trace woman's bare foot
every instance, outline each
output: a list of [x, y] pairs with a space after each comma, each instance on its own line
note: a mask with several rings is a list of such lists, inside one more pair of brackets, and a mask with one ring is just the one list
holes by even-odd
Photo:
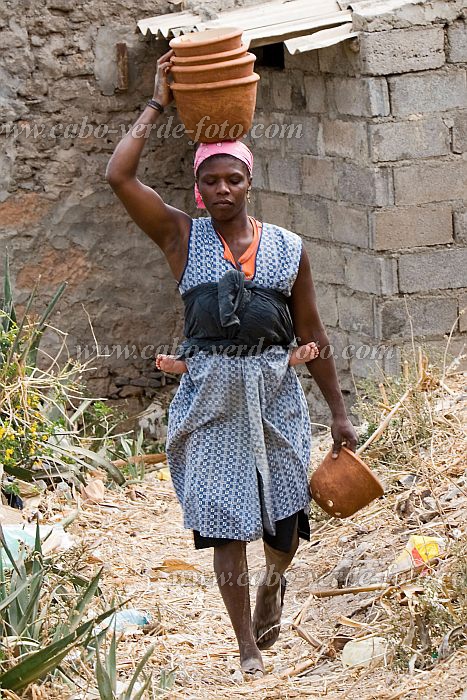
[[243, 648], [240, 648], [240, 663], [242, 672], [254, 678], [261, 678], [264, 674], [264, 667], [261, 654], [256, 644], [247, 646], [246, 644]]
[[156, 356], [155, 362], [158, 369], [168, 373], [177, 374], [187, 373], [187, 366], [184, 360], [176, 360], [174, 356], [160, 354]]
[[286, 581], [284, 576], [281, 576], [278, 584], [274, 585], [267, 585], [265, 581], [261, 582], [258, 588], [252, 626], [255, 640], [259, 649], [267, 649], [274, 645], [279, 636], [284, 594], [285, 596]]
[[315, 342], [311, 342], [300, 346], [292, 350], [289, 360], [289, 365], [294, 366], [306, 363], [317, 358], [319, 354], [319, 349]]

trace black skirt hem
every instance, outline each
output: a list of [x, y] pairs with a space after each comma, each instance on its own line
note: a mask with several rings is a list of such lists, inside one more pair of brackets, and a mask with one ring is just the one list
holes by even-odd
[[[297, 527], [299, 537], [308, 541], [310, 540], [310, 528], [308, 516], [303, 509], [294, 514], [276, 522], [276, 534], [274, 535], [264, 532], [262, 538], [271, 548], [288, 553], [291, 548], [295, 530]], [[193, 530], [194, 543], [195, 549], [201, 549], [219, 546], [235, 541], [234, 539], [226, 538], [206, 537], [201, 535], [198, 530]]]

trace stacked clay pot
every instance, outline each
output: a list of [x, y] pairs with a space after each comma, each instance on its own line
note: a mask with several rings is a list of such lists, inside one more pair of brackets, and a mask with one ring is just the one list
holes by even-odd
[[174, 52], [171, 71], [173, 81], [171, 86], [179, 114], [187, 132], [194, 140], [206, 143], [241, 138], [251, 127], [255, 110], [258, 76], [254, 71], [255, 57], [242, 42], [242, 30], [233, 28], [220, 28], [182, 35], [172, 40], [170, 45]]

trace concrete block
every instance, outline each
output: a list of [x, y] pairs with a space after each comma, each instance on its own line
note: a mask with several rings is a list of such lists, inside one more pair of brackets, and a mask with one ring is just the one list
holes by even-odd
[[391, 122], [369, 125], [370, 147], [371, 156], [373, 161], [395, 161], [412, 158], [423, 158], [434, 156], [447, 155], [450, 151], [450, 135], [448, 126], [438, 117], [430, 117], [426, 119], [413, 120], [401, 122]]
[[360, 54], [350, 49], [349, 42], [342, 42], [318, 51], [319, 68], [321, 72], [342, 75], [354, 75], [360, 72], [361, 68], [361, 63]]
[[261, 110], [265, 109], [270, 105], [269, 94], [269, 76], [268, 72], [264, 69], [258, 67], [254, 69], [260, 75], [260, 79], [257, 84], [256, 101], [255, 106], [256, 110]]
[[256, 191], [260, 189], [268, 189], [267, 170], [267, 166], [265, 160], [255, 152], [253, 175], [252, 184], [253, 189]]
[[292, 220], [292, 229], [305, 237], [326, 240], [330, 239], [329, 225], [327, 203], [315, 200], [306, 195], [299, 197], [295, 197], [291, 198]]
[[312, 116], [306, 116], [294, 114], [287, 115], [286, 123], [284, 124], [280, 133], [281, 144], [286, 152], [318, 155], [319, 123], [318, 117]]
[[454, 161], [423, 162], [423, 163], [400, 167], [394, 170], [394, 191], [396, 204], [416, 204], [454, 200], [462, 200], [467, 190], [467, 161], [459, 158]]
[[467, 293], [462, 293], [459, 298], [459, 312], [460, 316], [459, 321], [459, 328], [461, 332], [467, 332]]
[[453, 120], [452, 135], [452, 150], [456, 153], [467, 153], [467, 112], [460, 112], [454, 116]]
[[462, 248], [453, 248], [446, 250], [439, 250], [401, 255], [399, 259], [399, 283], [401, 292], [420, 292], [441, 289], [452, 289], [465, 287], [467, 283], [467, 247]]
[[359, 209], [339, 204], [329, 204], [331, 238], [335, 241], [356, 246], [363, 248], [367, 248], [369, 244], [369, 229], [368, 212], [363, 209]]
[[305, 73], [319, 73], [318, 55], [318, 51], [311, 51], [295, 55], [291, 55], [285, 47], [284, 52], [284, 61], [285, 69], [298, 70], [302, 71]]
[[282, 153], [282, 147], [281, 138], [285, 131], [284, 123], [286, 116], [282, 113], [271, 111], [260, 111], [255, 114], [253, 125], [246, 140], [247, 144], [256, 149], [262, 149], [278, 153]]
[[350, 163], [344, 162], [336, 165], [338, 198], [343, 201], [358, 204], [381, 206], [392, 204], [394, 200], [392, 174], [389, 168], [372, 168], [360, 166]]
[[304, 156], [302, 160], [302, 167], [303, 189], [304, 192], [332, 199], [336, 197], [336, 189], [334, 181], [334, 162], [328, 159], [318, 158], [311, 156]]
[[286, 195], [262, 191], [257, 193], [257, 200], [263, 221], [270, 222], [290, 230], [291, 228], [291, 217], [289, 197]]
[[386, 31], [371, 33], [364, 33], [360, 35], [360, 47], [362, 67], [362, 72], [374, 75], [387, 75], [439, 68], [445, 63], [444, 46], [444, 32], [441, 26]]
[[380, 302], [377, 306], [377, 312], [376, 337], [384, 340], [399, 339], [410, 339], [412, 332], [415, 337], [430, 337], [439, 336], [450, 332], [453, 325], [456, 321], [458, 310], [458, 304], [457, 299], [451, 297], [431, 296], [426, 298], [416, 297], [408, 297], [404, 299], [396, 299]]
[[334, 284], [342, 284], [344, 281], [344, 255], [341, 249], [335, 246], [310, 240], [304, 238], [304, 247], [309, 256], [312, 271], [313, 279], [319, 281]]
[[323, 132], [324, 148], [326, 155], [335, 155], [359, 161], [368, 159], [368, 147], [367, 126], [365, 122], [345, 121], [337, 119], [331, 120], [323, 117], [322, 124]]
[[460, 211], [454, 213], [454, 231], [455, 241], [460, 242], [467, 243], [467, 211]]
[[272, 71], [270, 75], [271, 79], [270, 82], [270, 93], [272, 106], [274, 109], [285, 110], [290, 110], [292, 107], [292, 82], [287, 72]]
[[466, 70], [459, 68], [453, 68], [442, 70], [411, 75], [406, 75], [389, 78], [389, 85], [391, 100], [391, 111], [394, 116], [404, 116], [412, 114], [439, 112], [467, 107], [467, 89]]
[[348, 334], [340, 328], [328, 328], [327, 333], [329, 339], [330, 347], [336, 366], [338, 370], [344, 370], [350, 367], [349, 341]]
[[338, 323], [338, 313], [336, 289], [334, 286], [317, 282], [315, 286], [318, 308], [321, 320], [322, 320], [325, 326], [330, 326], [335, 327]]
[[448, 28], [447, 35], [448, 42], [447, 51], [447, 58], [448, 62], [457, 63], [467, 63], [467, 24], [464, 20], [453, 24]]
[[339, 291], [338, 296], [338, 304], [339, 326], [345, 330], [356, 333], [363, 333], [369, 336], [374, 336], [374, 297], [367, 295], [355, 294], [344, 289]]
[[292, 111], [300, 111], [302, 114], [306, 109], [306, 100], [304, 82], [304, 73], [299, 70], [291, 70], [289, 74], [292, 86]]
[[[324, 78], [321, 76], [305, 76], [304, 81], [304, 85], [306, 100], [306, 108], [308, 113], [321, 113], [326, 111], [326, 94]], [[313, 54], [317, 52], [309, 52]]]
[[426, 206], [396, 207], [389, 209], [381, 209], [369, 215], [372, 221], [371, 234], [372, 248], [376, 250], [386, 250], [452, 243], [453, 239], [452, 210], [450, 206], [440, 205], [438, 206]]
[[299, 194], [301, 191], [301, 182], [299, 161], [291, 158], [271, 157], [268, 162], [268, 173], [270, 189], [274, 191], [292, 194]]
[[368, 31], [379, 32], [396, 28], [403, 28], [419, 26], [424, 27], [431, 24], [446, 25], [453, 22], [461, 15], [465, 0], [436, 0], [432, 2], [400, 2], [400, 0], [380, 0], [376, 3], [372, 0], [352, 4], [354, 11], [352, 15], [354, 31]]
[[388, 86], [386, 78], [333, 78], [327, 82], [326, 86], [330, 108], [340, 114], [356, 116], [386, 116], [390, 114], [390, 106]]
[[353, 376], [363, 378], [370, 378], [376, 381], [381, 381], [383, 374], [398, 374], [400, 370], [400, 351], [397, 346], [387, 343], [378, 343], [372, 338], [362, 335], [352, 335], [349, 336], [349, 344], [346, 352], [350, 355], [350, 365]]
[[353, 290], [379, 295], [391, 295], [397, 293], [398, 289], [397, 272], [397, 261], [392, 258], [385, 258], [358, 251], [346, 252], [345, 275], [345, 283]]

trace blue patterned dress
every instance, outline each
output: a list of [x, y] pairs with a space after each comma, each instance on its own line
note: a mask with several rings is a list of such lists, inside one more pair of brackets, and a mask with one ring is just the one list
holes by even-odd
[[[230, 357], [202, 352], [186, 360], [188, 369], [170, 406], [167, 442], [167, 456], [175, 491], [183, 509], [184, 527], [198, 531], [201, 536], [249, 541], [260, 538], [265, 531], [275, 536], [275, 523], [302, 510], [308, 512], [310, 499], [307, 475], [310, 456], [311, 431], [307, 402], [295, 370], [288, 365], [289, 355], [286, 349], [275, 346], [256, 356]], [[298, 272], [303, 243], [298, 235], [277, 226], [264, 223], [256, 260], [256, 268], [253, 280], [257, 285], [277, 290], [289, 297]], [[234, 266], [224, 257], [223, 244], [213, 228], [210, 218], [199, 218], [192, 221], [187, 263], [179, 285], [182, 294], [198, 284], [217, 281]]]

